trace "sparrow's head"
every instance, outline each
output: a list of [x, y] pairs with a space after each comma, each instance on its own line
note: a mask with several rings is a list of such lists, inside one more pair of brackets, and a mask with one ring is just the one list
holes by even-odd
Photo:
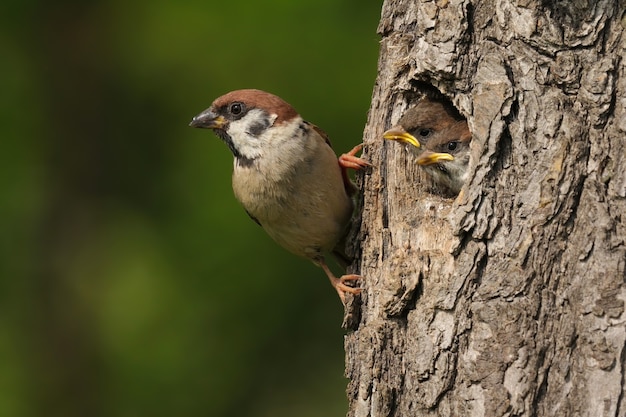
[[[385, 139], [398, 141], [411, 144], [416, 148], [422, 147], [434, 136], [439, 132], [462, 118], [451, 105], [435, 100], [428, 98], [423, 98], [413, 107], [406, 111], [400, 119], [397, 125], [386, 131], [383, 135]], [[423, 150], [421, 148], [418, 153]]]
[[426, 144], [424, 150], [417, 159], [417, 163], [429, 172], [438, 183], [445, 186], [454, 192], [458, 193], [466, 179], [470, 156], [470, 143], [472, 137], [468, 127], [467, 121], [463, 120], [454, 123], [441, 131], [439, 134]]
[[292, 129], [293, 122], [301, 123], [301, 119], [297, 112], [286, 102], [279, 97], [263, 91], [254, 89], [244, 89], [230, 92], [216, 99], [210, 107], [193, 118], [190, 124], [191, 127], [212, 129], [228, 146], [237, 160], [250, 162], [261, 156], [267, 147], [278, 145], [286, 136], [279, 133], [285, 128]]

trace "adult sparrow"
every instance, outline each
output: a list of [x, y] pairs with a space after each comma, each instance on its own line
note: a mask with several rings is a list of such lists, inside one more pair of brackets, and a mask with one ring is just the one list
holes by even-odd
[[234, 156], [232, 183], [235, 196], [252, 219], [260, 225], [278, 243], [292, 253], [307, 258], [323, 269], [345, 305], [345, 293], [358, 294], [361, 290], [346, 284], [362, 277], [354, 274], [336, 277], [328, 267], [324, 255], [332, 251], [345, 233], [353, 211], [351, 195], [355, 190], [346, 173], [346, 168], [358, 169], [370, 165], [355, 154], [362, 148], [357, 146], [338, 160], [325, 133], [316, 126], [304, 120], [292, 106], [277, 96], [260, 90], [246, 89], [230, 92], [216, 99], [210, 107], [193, 118], [189, 126], [211, 129], [225, 142]]

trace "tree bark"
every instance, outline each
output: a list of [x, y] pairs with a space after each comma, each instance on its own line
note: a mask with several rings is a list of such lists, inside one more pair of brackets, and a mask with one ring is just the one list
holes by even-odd
[[[623, 1], [607, 0], [386, 0], [378, 30], [382, 37], [377, 79], [365, 134], [365, 156], [375, 167], [358, 178], [363, 191], [362, 219], [354, 240], [361, 243], [359, 265], [364, 278], [362, 296], [351, 307], [346, 340], [349, 416], [624, 416], [626, 333], [624, 308], [626, 271], [626, 79]], [[434, 88], [447, 96], [467, 119], [473, 135], [469, 178], [458, 198], [445, 198], [402, 145], [382, 141], [382, 134], [424, 93]]]

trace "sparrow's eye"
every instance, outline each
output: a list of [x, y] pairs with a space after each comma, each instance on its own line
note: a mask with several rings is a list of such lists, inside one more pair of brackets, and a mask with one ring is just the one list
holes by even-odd
[[450, 151], [454, 151], [456, 148], [457, 150], [458, 142], [454, 141], [453, 142], [449, 142], [447, 145], [447, 149]]
[[243, 104], [238, 102], [236, 102], [231, 104], [229, 109], [230, 113], [234, 115], [238, 115], [242, 113], [243, 109]]
[[432, 130], [431, 129], [423, 128], [424, 129], [420, 129], [418, 133], [420, 137], [424, 138], [429, 136], [432, 132]]

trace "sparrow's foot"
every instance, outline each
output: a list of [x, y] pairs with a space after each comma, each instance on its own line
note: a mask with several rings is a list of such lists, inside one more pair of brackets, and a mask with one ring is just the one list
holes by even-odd
[[332, 273], [326, 264], [323, 260], [318, 261], [320, 265], [328, 277], [332, 285], [337, 292], [341, 300], [344, 305], [346, 304], [346, 298], [345, 294], [348, 293], [355, 295], [359, 295], [362, 290], [361, 288], [351, 286], [346, 284], [347, 282], [351, 281], [355, 281], [363, 278], [362, 276], [354, 274], [350, 274], [344, 275], [338, 278]]
[[357, 287], [353, 287], [345, 284], [349, 281], [355, 281], [363, 278], [362, 276], [354, 274], [350, 274], [348, 275], [344, 275], [339, 278], [334, 277], [335, 280], [331, 279], [331, 283], [336, 290], [341, 300], [344, 305], [346, 304], [345, 294], [349, 293], [353, 295], [357, 295], [361, 293], [362, 289]]
[[341, 167], [345, 169], [349, 168], [357, 170], [368, 167], [372, 165], [364, 159], [356, 156], [363, 148], [363, 144], [358, 144], [360, 145], [355, 146], [352, 150], [347, 153], [342, 154], [339, 158], [339, 163]]

